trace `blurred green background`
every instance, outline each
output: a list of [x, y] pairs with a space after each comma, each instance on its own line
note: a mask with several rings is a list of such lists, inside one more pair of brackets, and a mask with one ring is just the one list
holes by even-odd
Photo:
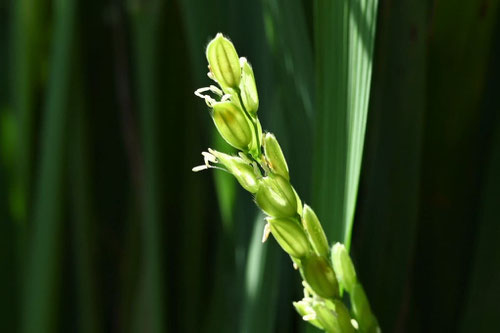
[[[195, 89], [209, 84], [203, 47], [219, 30], [231, 38], [240, 54], [253, 64], [261, 102], [260, 117], [264, 128], [276, 134], [287, 156], [294, 185], [304, 201], [316, 207], [331, 241], [342, 240], [334, 219], [334, 193], [339, 185], [334, 180], [336, 122], [342, 109], [336, 108], [348, 76], [337, 76], [351, 59], [336, 56], [343, 46], [338, 9], [349, 2], [348, 22], [360, 32], [359, 44], [369, 50], [372, 40], [362, 39], [371, 22], [364, 17], [367, 0], [264, 0], [260, 1], [130, 0], [9, 0], [0, 2], [0, 332], [309, 332], [290, 303], [301, 298], [300, 279], [274, 240], [260, 244], [264, 223], [249, 195], [242, 192], [230, 177], [212, 172], [193, 174], [190, 168], [201, 163], [200, 152], [210, 146], [230, 152], [217, 137], [203, 102], [192, 95]], [[357, 269], [384, 332], [494, 332], [498, 327], [500, 284], [500, 116], [500, 31], [498, 0], [379, 0], [373, 56], [366, 52], [367, 68], [373, 67], [363, 159], [351, 250]], [[362, 75], [360, 87], [367, 92], [371, 82]]]

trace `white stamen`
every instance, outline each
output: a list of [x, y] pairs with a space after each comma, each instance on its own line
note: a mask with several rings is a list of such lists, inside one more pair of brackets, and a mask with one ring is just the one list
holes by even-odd
[[208, 169], [207, 165], [201, 165], [199, 166], [193, 167], [192, 170], [193, 172], [197, 172]]
[[205, 95], [201, 94], [207, 91], [210, 91], [210, 88], [208, 87], [202, 87], [204, 88], [200, 88], [195, 91], [194, 94], [199, 97], [204, 99], [205, 97]]
[[300, 269], [299, 268], [296, 262], [293, 262], [293, 268], [296, 270]]
[[217, 82], [217, 81], [214, 76], [212, 72], [209, 71], [207, 74], [208, 77], [212, 80], [216, 82]]
[[359, 325], [357, 321], [355, 319], [351, 319], [351, 323], [353, 327], [357, 330], [359, 329]]
[[315, 320], [316, 318], [316, 313], [311, 313], [309, 314], [308, 314], [304, 316], [303, 315], [303, 320], [306, 321]]
[[213, 93], [218, 95], [219, 96], [223, 96], [224, 94], [222, 90], [217, 87], [213, 85], [210, 85], [209, 87], [211, 92], [213, 92]]
[[194, 93], [195, 95], [205, 100], [206, 104], [210, 107], [212, 107], [216, 102], [217, 101], [208, 95], [202, 94], [203, 93], [207, 91], [212, 91], [210, 87], [204, 87], [197, 89]]
[[202, 154], [205, 160], [213, 163], [217, 163], [218, 161], [216, 157], [212, 154], [208, 152], [202, 152]]
[[267, 222], [264, 228], [262, 240], [262, 243], [266, 242], [268, 238], [271, 231], [270, 224], [268, 223]]

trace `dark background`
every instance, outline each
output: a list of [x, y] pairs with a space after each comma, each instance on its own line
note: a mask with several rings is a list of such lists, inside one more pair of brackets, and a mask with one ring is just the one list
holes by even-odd
[[[316, 132], [325, 120], [315, 104], [333, 89], [317, 78], [330, 73], [317, 62], [319, 52], [330, 46], [320, 42], [315, 4], [329, 1], [271, 0], [254, 1], [136, 0], [125, 1], [69, 0], [12, 0], [0, 2], [0, 330], [6, 332], [301, 332], [307, 330], [290, 303], [301, 298], [300, 281], [287, 258], [273, 241], [260, 244], [263, 223], [252, 201], [229, 177], [212, 171], [194, 174], [190, 168], [203, 162], [199, 153], [210, 146], [230, 152], [217, 137], [203, 102], [192, 95], [195, 89], [209, 84], [203, 47], [219, 30], [225, 33], [254, 67], [261, 104], [259, 115], [264, 128], [275, 132], [288, 159], [294, 184], [305, 202], [330, 201], [313, 186], [314, 160], [334, 157], [317, 155], [332, 143], [317, 139]], [[493, 332], [498, 326], [500, 283], [500, 124], [499, 120], [500, 36], [498, 0], [379, 0], [366, 138], [351, 251], [361, 280], [384, 332]]]

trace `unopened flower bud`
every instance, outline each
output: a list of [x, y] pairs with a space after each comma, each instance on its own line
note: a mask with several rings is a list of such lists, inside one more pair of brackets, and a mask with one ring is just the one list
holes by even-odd
[[308, 205], [304, 205], [302, 216], [303, 225], [309, 236], [314, 249], [317, 254], [321, 256], [328, 257], [329, 249], [328, 242], [324, 231], [315, 213]]
[[354, 316], [358, 323], [361, 332], [380, 332], [380, 329], [377, 320], [373, 314], [369, 303], [366, 295], [361, 284], [359, 282], [354, 285], [351, 293], [350, 294], [350, 298], [352, 306], [352, 309]]
[[252, 193], [256, 193], [259, 187], [258, 181], [255, 172], [254, 168], [239, 157], [232, 156], [230, 155], [215, 151], [210, 149], [210, 153], [216, 157], [218, 162], [225, 166], [228, 171], [234, 176], [243, 188]]
[[332, 298], [338, 296], [339, 290], [338, 283], [333, 269], [325, 258], [320, 256], [313, 255], [302, 260], [302, 268], [305, 279], [313, 291], [318, 295], [324, 298]]
[[255, 115], [257, 111], [259, 106], [259, 102], [253, 70], [251, 66], [245, 58], [240, 58], [240, 63], [242, 72], [242, 76], [240, 84], [241, 97], [244, 105], [247, 111], [253, 116]]
[[265, 133], [263, 140], [263, 145], [265, 154], [267, 159], [268, 165], [273, 172], [283, 177], [289, 181], [289, 173], [288, 166], [281, 148], [275, 136], [271, 133]]
[[333, 267], [340, 284], [345, 288], [347, 292], [352, 293], [354, 286], [357, 282], [357, 279], [355, 269], [350, 257], [344, 245], [337, 242], [332, 248], [332, 259]]
[[240, 150], [247, 151], [252, 141], [252, 133], [253, 133], [251, 125], [241, 109], [235, 104], [229, 101], [224, 102], [219, 102], [214, 104], [211, 114], [218, 131], [228, 144]]
[[220, 33], [218, 33], [214, 39], [208, 44], [206, 51], [206, 56], [210, 66], [210, 70], [216, 80], [221, 86], [223, 88], [230, 88], [237, 89], [239, 86], [241, 78], [241, 69], [238, 55], [232, 42]]
[[317, 302], [313, 307], [316, 314], [317, 319], [327, 332], [331, 332], [354, 333], [355, 330], [351, 323], [351, 317], [348, 310], [342, 302], [338, 300], [328, 301], [325, 303], [321, 302]]
[[265, 177], [260, 180], [260, 185], [256, 195], [256, 201], [259, 207], [267, 214], [272, 217], [294, 217], [297, 213], [297, 203], [294, 190], [288, 181], [282, 177], [277, 175], [275, 176], [271, 176]]
[[287, 218], [268, 218], [267, 220], [270, 226], [272, 234], [284, 251], [293, 257], [300, 259], [310, 253], [310, 248], [308, 239], [301, 225], [296, 220]]

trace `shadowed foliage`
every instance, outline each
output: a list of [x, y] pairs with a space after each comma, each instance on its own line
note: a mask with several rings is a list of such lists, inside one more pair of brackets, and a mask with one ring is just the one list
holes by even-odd
[[301, 282], [288, 259], [273, 240], [260, 244], [264, 222], [250, 196], [223, 172], [192, 173], [190, 168], [201, 163], [199, 153], [209, 146], [228, 153], [234, 152], [215, 133], [205, 104], [192, 94], [195, 89], [208, 84], [205, 47], [218, 31], [225, 33], [253, 66], [260, 100], [259, 115], [263, 128], [276, 134], [289, 164], [293, 183], [301, 198], [315, 209], [331, 241], [343, 241], [350, 248], [357, 272], [384, 332], [493, 332], [497, 326], [496, 297], [500, 280], [498, 209], [500, 129], [498, 90], [500, 86], [498, 0], [400, 0], [263, 0], [259, 1], [133, 0], [12, 0], [0, 2], [0, 321], [5, 332], [311, 332], [294, 311], [292, 301], [302, 298]]

